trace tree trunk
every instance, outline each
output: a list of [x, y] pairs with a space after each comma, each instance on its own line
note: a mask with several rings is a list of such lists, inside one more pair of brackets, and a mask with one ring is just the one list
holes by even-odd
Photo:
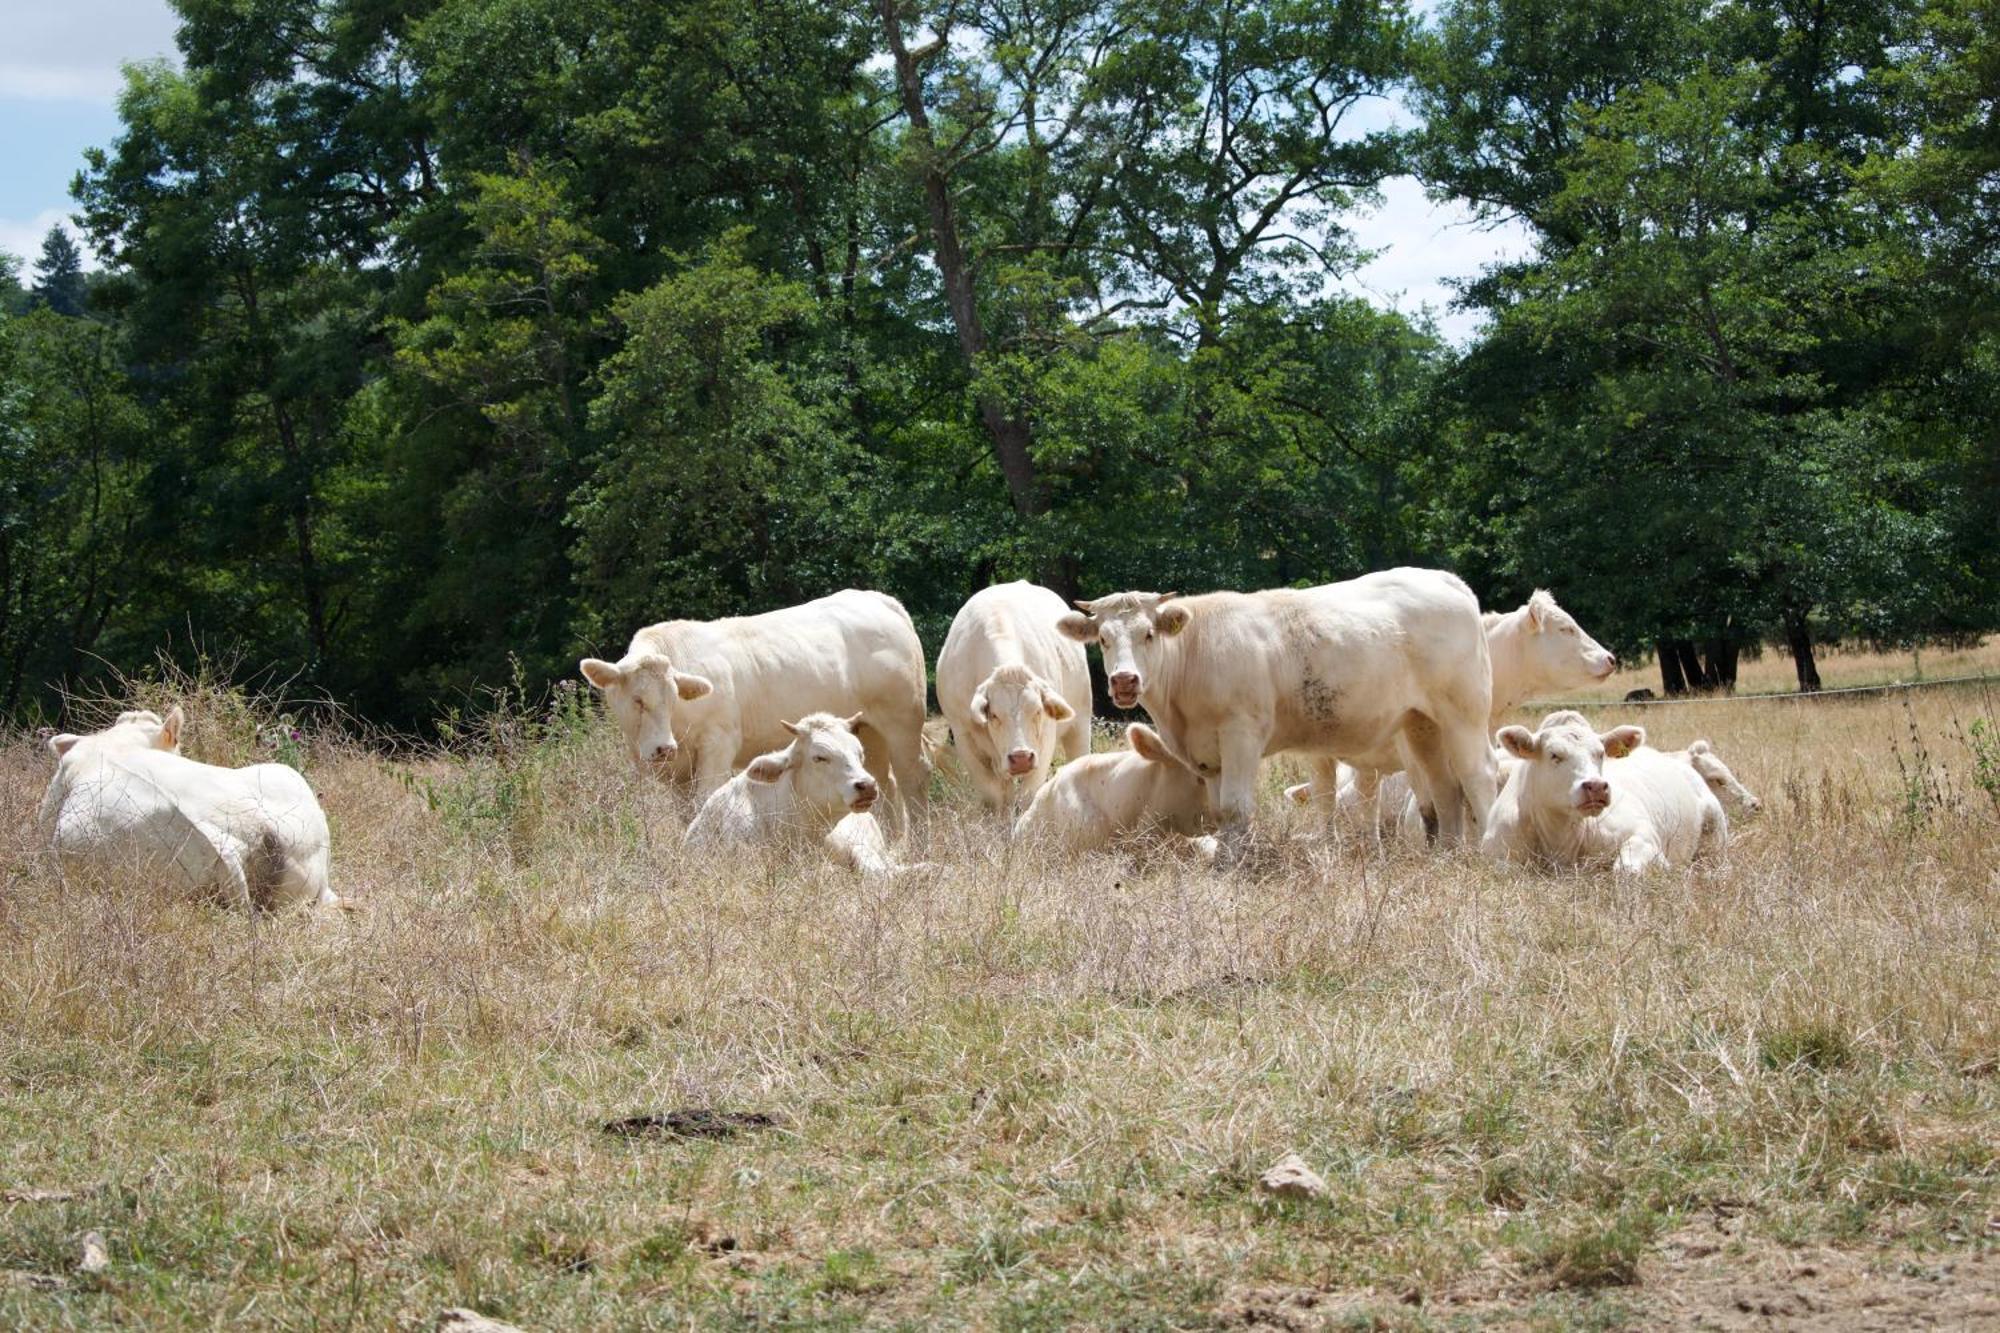
[[1817, 668], [1812, 638], [1804, 610], [1788, 610], [1784, 614], [1783, 622], [1788, 646], [1794, 661], [1799, 693], [1819, 692], [1823, 687]]
[[1698, 692], [1708, 687], [1708, 682], [1693, 640], [1677, 639], [1671, 641], [1688, 692]]
[[1704, 654], [1706, 659], [1704, 678], [1707, 688], [1733, 694], [1736, 684], [1740, 646], [1733, 638], [1719, 637], [1707, 641]]
[[1663, 695], [1670, 697], [1684, 695], [1690, 690], [1674, 640], [1662, 638], [1656, 641], [1656, 655], [1661, 671]]
[[[933, 253], [967, 372], [977, 377], [988, 348], [988, 339], [978, 312], [972, 265], [962, 246], [951, 189], [924, 104], [919, 64], [921, 56], [907, 50], [896, 0], [881, 0], [879, 9], [917, 161], [933, 238]], [[1009, 412], [1002, 401], [987, 391], [975, 395], [980, 418], [989, 437], [1016, 513], [1025, 517], [1041, 513], [1047, 504], [1029, 452], [1030, 434], [1028, 424]]]

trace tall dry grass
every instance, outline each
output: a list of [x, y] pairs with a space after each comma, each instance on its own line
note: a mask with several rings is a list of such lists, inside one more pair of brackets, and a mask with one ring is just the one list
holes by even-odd
[[[806, 861], [681, 855], [682, 802], [632, 775], [608, 726], [575, 694], [468, 729], [457, 751], [392, 759], [331, 733], [291, 735], [250, 701], [197, 699], [186, 744], [194, 756], [242, 762], [291, 747], [324, 798], [334, 835], [336, 886], [360, 912], [252, 919], [128, 886], [64, 884], [32, 827], [48, 760], [28, 737], [0, 747], [0, 1189], [68, 1189], [71, 1200], [0, 1204], [0, 1271], [65, 1278], [62, 1291], [0, 1281], [0, 1322], [26, 1326], [415, 1326], [460, 1303], [540, 1328], [844, 1322], [1183, 1327], [1239, 1317], [1247, 1291], [1337, 1292], [1355, 1318], [1421, 1322], [1452, 1299], [1496, 1300], [1536, 1321], [1618, 1323], [1647, 1309], [1639, 1264], [1692, 1218], [1729, 1214], [1736, 1245], [1821, 1241], [1900, 1255], [1992, 1245], [2000, 1092], [2000, 778], [1992, 696], [1962, 690], [1815, 704], [1702, 703], [1643, 717], [1663, 745], [1708, 735], [1768, 804], [1719, 872], [1629, 882], [1501, 871], [1472, 859], [1332, 846], [1275, 794], [1287, 766], [1272, 765], [1256, 852], [1228, 875], [1162, 857], [1035, 858], [1013, 850], [962, 789], [942, 790], [919, 849], [938, 869], [876, 884]], [[778, 1127], [719, 1142], [609, 1137], [604, 1121], [682, 1106], [772, 1112]], [[1327, 1200], [1275, 1202], [1254, 1190], [1257, 1172], [1293, 1149], [1329, 1179]], [[77, 1235], [103, 1233], [114, 1261], [101, 1277], [71, 1273]]]

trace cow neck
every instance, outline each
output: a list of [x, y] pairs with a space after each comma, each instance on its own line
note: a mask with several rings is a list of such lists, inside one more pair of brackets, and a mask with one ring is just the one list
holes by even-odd
[[1197, 632], [1197, 623], [1191, 620], [1179, 635], [1166, 638], [1167, 650], [1161, 654], [1160, 668], [1141, 693], [1139, 703], [1171, 748], [1185, 759], [1188, 752], [1182, 735], [1184, 719], [1173, 701], [1179, 697], [1179, 674], [1189, 637]]
[[[1526, 614], [1525, 608], [1506, 613], [1486, 634], [1492, 683], [1492, 695], [1489, 718], [1489, 734], [1496, 729], [1501, 719], [1544, 685], [1543, 681], [1530, 679], [1524, 663], [1517, 665], [1526, 653], [1514, 651], [1518, 646]], [[1505, 644], [1510, 651], [1504, 692], [1500, 656], [1495, 650], [1496, 641]]]
[[1586, 817], [1571, 811], [1551, 811], [1539, 806], [1531, 806], [1527, 815], [1536, 843], [1537, 851], [1549, 859], [1581, 860], [1594, 841], [1593, 834], [1602, 826], [1593, 823], [1603, 815]]

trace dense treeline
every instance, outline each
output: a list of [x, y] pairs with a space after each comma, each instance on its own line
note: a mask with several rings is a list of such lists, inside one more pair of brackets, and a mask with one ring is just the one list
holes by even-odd
[[[22, 720], [56, 708], [58, 687], [170, 653], [223, 652], [403, 724], [510, 674], [564, 675], [582, 647], [615, 653], [640, 622], [770, 608], [854, 583], [895, 591], [933, 644], [962, 598], [991, 579], [1030, 575], [1070, 592], [1311, 584], [1404, 560], [1457, 568], [1495, 605], [1546, 584], [1620, 652], [1658, 651], [1667, 687], [1728, 684], [1743, 646], [1789, 641], [1809, 687], [1814, 640], [1964, 634], [2000, 624], [1999, 44], [1990, 0], [1454, 0], [1423, 21], [1381, 0], [978, 0], [941, 7], [792, 0], [177, 0], [183, 67], [130, 70], [118, 141], [88, 155], [75, 194], [104, 271], [85, 280], [62, 236], [0, 290], [0, 710]], [[1532, 256], [1468, 278], [1463, 299], [1489, 317], [1470, 350], [1334, 290], [1358, 256], [1343, 224], [1385, 179], [1415, 173], [1433, 192], [1532, 229]]]

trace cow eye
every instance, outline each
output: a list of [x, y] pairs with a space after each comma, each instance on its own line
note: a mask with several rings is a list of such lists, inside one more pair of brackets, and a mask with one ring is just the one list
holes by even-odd
[[1151, 643], [1155, 638], [1155, 632], [1151, 630], [1148, 630], [1145, 635], [1145, 641]]
[[824, 755], [816, 755], [814, 758], [814, 762], [819, 763], [824, 763], [828, 762], [828, 756]]
[[1551, 751], [1548, 755], [1550, 762], [1554, 763], [1563, 761], [1564, 757], [1560, 752]]

